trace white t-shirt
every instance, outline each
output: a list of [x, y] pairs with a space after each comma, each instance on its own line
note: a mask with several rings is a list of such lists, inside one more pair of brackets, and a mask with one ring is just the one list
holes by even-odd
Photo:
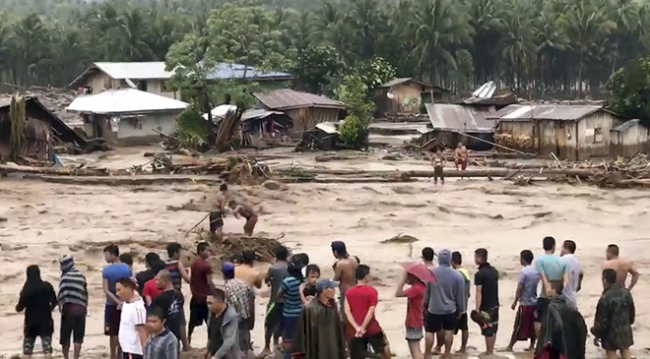
[[579, 278], [581, 271], [581, 265], [577, 258], [572, 254], [567, 254], [561, 257], [566, 267], [566, 272], [568, 277], [568, 281], [563, 290], [563, 294], [567, 301], [569, 305], [576, 309], [577, 309], [577, 290], [579, 283]]
[[122, 305], [121, 316], [118, 337], [119, 343], [121, 348], [124, 353], [136, 354], [143, 355], [143, 349], [140, 343], [140, 338], [138, 333], [136, 330], [136, 326], [141, 325], [145, 325], [146, 321], [146, 308], [142, 298], [139, 298], [132, 302], [124, 302]]

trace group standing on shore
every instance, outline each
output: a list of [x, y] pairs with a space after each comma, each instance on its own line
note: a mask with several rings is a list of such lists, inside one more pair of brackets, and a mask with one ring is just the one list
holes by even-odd
[[[105, 333], [109, 338], [111, 359], [178, 359], [181, 349], [188, 350], [196, 328], [206, 323], [208, 336], [206, 358], [233, 359], [254, 357], [250, 333], [255, 324], [255, 291], [265, 282], [272, 289], [265, 315], [264, 348], [258, 357], [270, 354], [273, 346], [283, 351], [284, 358], [321, 359], [365, 358], [369, 350], [385, 359], [391, 358], [389, 341], [376, 316], [378, 293], [372, 284], [371, 268], [349, 254], [345, 242], [335, 241], [330, 244], [335, 261], [333, 279], [321, 278], [320, 267], [310, 263], [307, 254], [291, 254], [283, 245], [275, 250], [276, 261], [264, 277], [253, 266], [255, 255], [251, 250], [242, 252], [237, 264], [226, 261], [220, 268], [224, 283], [221, 289], [214, 284], [209, 245], [203, 241], [196, 246], [197, 257], [188, 269], [179, 261], [181, 246], [177, 243], [168, 244], [166, 262], [153, 252], [145, 256], [146, 270], [133, 275], [131, 255], [120, 254], [118, 246], [110, 245], [103, 250], [107, 264], [102, 273], [106, 303], [104, 312]], [[473, 252], [477, 270], [472, 279], [463, 264], [462, 254], [444, 249], [438, 252], [438, 264], [434, 263], [435, 252], [429, 247], [422, 249], [422, 262], [404, 265], [404, 274], [395, 291], [395, 296], [407, 298], [404, 336], [413, 358], [450, 357], [455, 335], [461, 334], [460, 354], [466, 352], [469, 337], [468, 318], [477, 323], [485, 340], [485, 354], [493, 354], [499, 326], [499, 271], [488, 262], [488, 249], [480, 248]], [[574, 241], [564, 240], [558, 257], [555, 238], [545, 237], [542, 242], [544, 253], [536, 257], [527, 249], [519, 255], [521, 269], [512, 307], [517, 313], [507, 352], [519, 341], [529, 341], [527, 351], [534, 351], [537, 358], [584, 358], [587, 327], [579, 311], [578, 298], [583, 276]], [[73, 343], [74, 359], [79, 359], [85, 334], [88, 294], [86, 278], [75, 266], [71, 255], [60, 260], [61, 272], [58, 295], [51, 284], [41, 279], [38, 265], [29, 266], [16, 310], [25, 313], [23, 355], [32, 356], [35, 340], [39, 336], [46, 359], [51, 357], [54, 327], [51, 313], [58, 306], [61, 312], [60, 344], [66, 359]], [[635, 306], [630, 292], [640, 277], [633, 264], [620, 258], [617, 245], [609, 245], [602, 273], [603, 290], [591, 330], [595, 343], [606, 351], [608, 359], [616, 358], [618, 353], [625, 359], [631, 359], [630, 348], [634, 344], [631, 326], [635, 318]], [[182, 281], [190, 283], [189, 320], [185, 317]], [[632, 277], [629, 287], [624, 287], [629, 273]], [[473, 295], [473, 310], [468, 304]], [[340, 294], [336, 301], [336, 288]]]

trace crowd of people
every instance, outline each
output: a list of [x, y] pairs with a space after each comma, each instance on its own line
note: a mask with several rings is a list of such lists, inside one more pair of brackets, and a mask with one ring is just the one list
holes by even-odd
[[[321, 359], [365, 358], [369, 351], [385, 359], [392, 357], [389, 341], [375, 313], [379, 301], [370, 268], [348, 253], [345, 242], [335, 241], [330, 244], [334, 258], [334, 278], [321, 278], [321, 270], [304, 254], [291, 254], [283, 245], [275, 250], [275, 262], [264, 275], [254, 268], [255, 252], [245, 251], [233, 262], [222, 263], [220, 270], [224, 284], [215, 285], [209, 244], [202, 242], [196, 246], [196, 258], [188, 268], [180, 261], [181, 244], [168, 244], [166, 260], [152, 252], [145, 256], [146, 270], [133, 274], [133, 257], [127, 254], [120, 255], [118, 246], [110, 245], [103, 250], [107, 264], [102, 273], [105, 297], [105, 333], [109, 338], [111, 359], [178, 359], [182, 350], [189, 350], [196, 328], [206, 324], [208, 341], [199, 345], [206, 348], [206, 358], [235, 359], [255, 357], [250, 334], [255, 325], [256, 291], [266, 283], [270, 288], [270, 296], [264, 317], [264, 347], [257, 357], [265, 357], [278, 347], [284, 358]], [[395, 290], [395, 296], [407, 300], [404, 337], [413, 358], [450, 357], [455, 338], [460, 335], [459, 353], [467, 350], [470, 320], [478, 326], [485, 341], [485, 354], [493, 354], [500, 323], [499, 271], [489, 263], [487, 248], [474, 250], [473, 261], [477, 268], [472, 278], [460, 252], [443, 249], [436, 253], [429, 247], [422, 249], [422, 261], [403, 265], [404, 273]], [[529, 249], [520, 252], [521, 271], [511, 309], [517, 313], [507, 352], [520, 341], [530, 342], [526, 350], [535, 352], [536, 358], [584, 358], [588, 329], [579, 311], [578, 297], [583, 276], [574, 241], [564, 240], [557, 256], [555, 238], [545, 237], [542, 244], [544, 253], [536, 257]], [[71, 255], [60, 259], [61, 276], [57, 293], [51, 284], [41, 279], [39, 267], [34, 265], [27, 267], [27, 278], [15, 310], [25, 313], [23, 353], [27, 358], [32, 355], [36, 338], [40, 338], [46, 359], [52, 355], [53, 310], [58, 307], [61, 314], [60, 342], [64, 358], [68, 359], [72, 343], [74, 359], [79, 359], [85, 334], [88, 294], [86, 277], [76, 268]], [[616, 358], [618, 353], [625, 359], [631, 358], [635, 309], [631, 293], [640, 276], [632, 263], [621, 259], [617, 245], [609, 245], [602, 273], [603, 290], [590, 331], [596, 344], [606, 351], [608, 359]], [[182, 293], [183, 282], [190, 286], [189, 317], [185, 315], [185, 299]], [[628, 273], [632, 278], [626, 287]], [[474, 306], [468, 300], [473, 296]]]

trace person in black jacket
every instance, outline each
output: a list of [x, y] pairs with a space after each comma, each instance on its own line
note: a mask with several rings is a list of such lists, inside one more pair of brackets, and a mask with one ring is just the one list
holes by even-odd
[[52, 317], [52, 312], [58, 303], [56, 294], [52, 285], [48, 282], [42, 280], [40, 274], [40, 268], [36, 265], [30, 265], [26, 271], [26, 281], [20, 293], [19, 301], [16, 307], [17, 312], [24, 312], [25, 319], [24, 328], [23, 351], [25, 358], [31, 358], [36, 338], [40, 336], [45, 359], [50, 359], [52, 354], [52, 336], [54, 329], [54, 325]]

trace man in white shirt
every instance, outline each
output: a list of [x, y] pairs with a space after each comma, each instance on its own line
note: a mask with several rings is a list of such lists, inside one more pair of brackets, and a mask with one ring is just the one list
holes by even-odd
[[568, 304], [575, 309], [577, 309], [577, 292], [580, 291], [583, 275], [580, 262], [574, 254], [576, 250], [576, 243], [571, 240], [565, 240], [561, 250], [561, 258], [565, 265], [567, 276], [567, 281], [562, 292]]
[[136, 284], [129, 278], [122, 278], [116, 284], [116, 294], [122, 302], [122, 305], [118, 335], [119, 342], [123, 355], [123, 359], [143, 359], [143, 348], [148, 338], [148, 334], [145, 326], [147, 317], [145, 303], [136, 290]]

